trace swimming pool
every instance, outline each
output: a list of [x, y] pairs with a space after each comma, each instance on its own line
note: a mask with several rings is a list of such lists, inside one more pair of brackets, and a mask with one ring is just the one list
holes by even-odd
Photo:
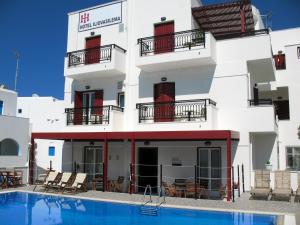
[[140, 212], [140, 205], [135, 205], [88, 200], [73, 198], [53, 196], [20, 192], [12, 192], [8, 193], [0, 194], [0, 224], [3, 225], [275, 225], [277, 216], [234, 212], [225, 212], [194, 210], [180, 209], [160, 207], [157, 216], [142, 215]]

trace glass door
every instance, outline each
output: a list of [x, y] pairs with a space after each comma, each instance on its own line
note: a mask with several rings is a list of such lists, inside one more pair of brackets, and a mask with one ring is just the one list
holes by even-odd
[[103, 168], [102, 164], [103, 160], [103, 149], [101, 146], [95, 147], [97, 146], [86, 146], [84, 150], [84, 172], [87, 173], [87, 177], [89, 182], [91, 182], [94, 178], [99, 177], [101, 177], [103, 173]]
[[211, 196], [217, 196], [222, 183], [221, 176], [222, 178], [221, 159], [221, 148], [198, 148], [198, 157], [197, 161], [198, 167], [198, 181], [202, 187], [208, 189], [210, 197]]
[[84, 109], [83, 116], [85, 122], [87, 125], [90, 121], [92, 110], [93, 105], [94, 107], [95, 97], [95, 92], [87, 92], [83, 93], [83, 102], [82, 104]]

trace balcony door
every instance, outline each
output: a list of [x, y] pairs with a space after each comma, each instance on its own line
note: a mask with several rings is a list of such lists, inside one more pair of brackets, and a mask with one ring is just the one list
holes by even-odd
[[174, 45], [175, 41], [174, 36], [174, 21], [169, 22], [156, 24], [154, 26], [154, 53], [157, 54], [163, 53], [170, 52], [174, 51]]
[[154, 121], [157, 122], [165, 122], [174, 121], [175, 109], [175, 83], [173, 82], [166, 82], [162, 83], [159, 83], [154, 85]]
[[94, 37], [86, 38], [86, 47], [85, 60], [85, 64], [89, 64], [98, 63], [100, 62], [100, 52], [101, 40], [101, 36], [98, 36]]
[[94, 90], [96, 91], [80, 92], [75, 92], [75, 100], [74, 119], [74, 123], [75, 125], [86, 124], [101, 124], [102, 122], [103, 110], [103, 90]]

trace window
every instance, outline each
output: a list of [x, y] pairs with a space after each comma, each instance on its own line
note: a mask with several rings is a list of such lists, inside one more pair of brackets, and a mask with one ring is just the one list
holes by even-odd
[[18, 109], [18, 113], [21, 114], [22, 113], [22, 109]]
[[300, 58], [300, 47], [297, 47], [297, 54], [299, 60]]
[[291, 170], [293, 170], [300, 171], [300, 147], [288, 147], [286, 152], [287, 156], [287, 168]]
[[125, 96], [124, 92], [120, 92], [119, 94], [118, 92], [118, 106], [122, 108], [124, 108], [125, 104]]
[[0, 100], [0, 115], [3, 115], [3, 101]]
[[51, 156], [55, 156], [55, 147], [51, 146], [50, 146], [48, 150], [48, 155]]
[[11, 139], [5, 139], [0, 142], [0, 156], [18, 156], [19, 154], [19, 146], [17, 142], [15, 140]]

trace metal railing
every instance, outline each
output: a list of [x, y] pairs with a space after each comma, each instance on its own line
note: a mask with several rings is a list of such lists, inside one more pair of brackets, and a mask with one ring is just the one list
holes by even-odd
[[107, 106], [94, 107], [82, 108], [69, 108], [65, 109], [65, 111], [67, 118], [67, 125], [80, 125], [99, 124], [109, 124], [110, 120], [110, 111], [113, 110], [123, 112], [123, 108], [116, 106], [111, 105], [107, 105]]
[[200, 46], [204, 46], [205, 48], [205, 34], [202, 30], [198, 29], [194, 29], [194, 30], [183, 31], [181, 32], [177, 32], [169, 34], [156, 36], [146, 37], [138, 39], [138, 43], [140, 46], [140, 55], [143, 56], [147, 55], [152, 53], [157, 54], [168, 52], [172, 52], [176, 49], [181, 49], [185, 48], [190, 50], [193, 48], [191, 47]]
[[229, 39], [234, 38], [238, 38], [252, 36], [267, 34], [269, 34], [269, 29], [259, 29], [261, 30], [256, 30], [241, 32], [222, 32], [214, 33], [215, 36], [217, 40]]
[[251, 100], [247, 100], [249, 101], [249, 105], [252, 106], [258, 106], [269, 105], [273, 105], [273, 103], [272, 99], [249, 99]]
[[157, 103], [153, 102], [147, 103], [140, 103], [136, 104], [136, 108], [138, 109], [139, 123], [145, 121], [152, 120], [155, 122], [159, 122], [182, 121], [194, 121], [198, 119], [207, 120], [207, 105], [211, 105], [216, 106], [216, 102], [215, 102], [210, 99], [198, 99], [194, 100], [185, 100], [170, 102], [163, 102]]
[[103, 62], [111, 61], [112, 53], [112, 49], [117, 49], [125, 53], [127, 51], [126, 50], [115, 44], [109, 44], [111, 45], [107, 45], [93, 48], [84, 49], [67, 53], [68, 61], [68, 67], [76, 66], [82, 64], [91, 64]]

